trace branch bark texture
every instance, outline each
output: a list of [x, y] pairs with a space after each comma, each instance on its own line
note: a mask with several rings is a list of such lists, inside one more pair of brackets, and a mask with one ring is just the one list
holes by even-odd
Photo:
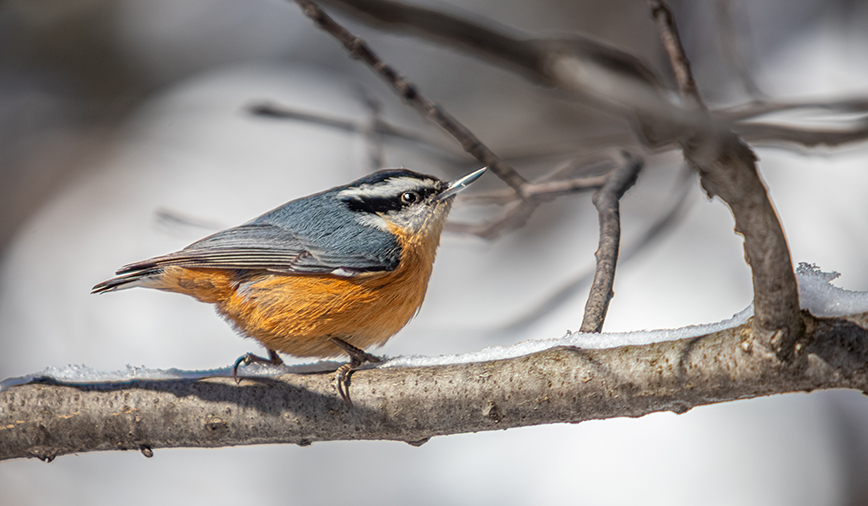
[[352, 376], [353, 408], [347, 407], [336, 393], [332, 373], [301, 375], [290, 374], [272, 379], [243, 379], [240, 385], [225, 377], [191, 381], [152, 381], [89, 385], [30, 384], [12, 387], [0, 393], [0, 459], [32, 457], [48, 460], [63, 454], [94, 451], [137, 450], [150, 457], [154, 449], [176, 447], [212, 447], [274, 443], [308, 444], [333, 440], [397, 440], [419, 445], [434, 436], [552, 423], [641, 415], [662, 411], [682, 413], [695, 406], [779, 393], [831, 388], [868, 389], [868, 313], [845, 319], [816, 319], [805, 314], [806, 327], [796, 361], [783, 361], [759, 344], [750, 324], [697, 338], [635, 346], [596, 350], [561, 347], [514, 359], [433, 367], [359, 370]]
[[603, 187], [594, 194], [593, 202], [598, 211], [600, 231], [599, 245], [596, 254], [596, 266], [594, 278], [586, 305], [583, 320], [580, 328], [580, 332], [601, 332], [610, 302], [614, 295], [613, 286], [619, 251], [621, 230], [620, 223], [620, 200], [626, 191], [634, 185], [642, 166], [642, 162], [625, 154], [625, 163], [620, 167], [612, 171]]
[[[787, 243], [779, 220], [758, 173], [755, 154], [733, 131], [715, 126], [709, 116], [708, 127], [680, 141], [685, 158], [700, 174], [702, 186], [710, 197], [719, 196], [730, 208], [735, 219], [736, 231], [744, 236], [745, 258], [751, 269], [754, 294], [754, 326], [765, 336], [765, 342], [783, 358], [791, 357], [797, 340], [802, 331], [797, 283]], [[671, 10], [663, 0], [649, 0], [649, 5], [671, 65], [675, 73], [681, 95], [694, 107], [707, 114], [707, 110], [696, 86]]]

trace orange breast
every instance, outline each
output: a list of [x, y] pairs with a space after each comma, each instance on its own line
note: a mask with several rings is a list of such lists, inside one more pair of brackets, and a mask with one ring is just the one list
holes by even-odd
[[383, 344], [414, 316], [424, 299], [440, 233], [435, 240], [418, 242], [402, 241], [402, 257], [397, 269], [393, 272], [347, 278], [338, 276], [286, 275], [257, 271], [230, 271], [168, 267], [161, 279], [161, 289], [189, 294], [204, 302], [216, 303], [217, 309], [239, 331], [262, 342], [268, 348], [293, 355], [324, 357], [342, 355], [342, 351], [329, 341], [328, 337], [338, 337], [361, 349]]

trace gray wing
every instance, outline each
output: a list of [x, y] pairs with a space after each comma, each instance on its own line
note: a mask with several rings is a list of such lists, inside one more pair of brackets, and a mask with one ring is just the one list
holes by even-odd
[[215, 268], [249, 270], [264, 270], [281, 273], [298, 273], [303, 274], [328, 273], [350, 276], [379, 271], [390, 271], [396, 269], [400, 254], [397, 249], [390, 255], [377, 254], [371, 255], [360, 249], [334, 248], [316, 244], [287, 229], [272, 224], [255, 222], [222, 231], [198, 241], [179, 251], [127, 265], [118, 270], [116, 274], [149, 271], [167, 266], [177, 266], [193, 268]]
[[395, 270], [400, 262], [401, 248], [394, 236], [376, 228], [360, 225], [342, 202], [329, 197], [326, 193], [288, 203], [246, 224], [219, 232], [194, 243], [180, 251], [127, 265], [117, 271], [118, 276], [95, 285], [91, 293], [100, 293], [136, 286], [139, 281], [160, 273], [164, 267], [213, 268], [240, 270], [262, 270], [280, 273], [311, 274], [331, 274], [348, 277], [369, 273]]

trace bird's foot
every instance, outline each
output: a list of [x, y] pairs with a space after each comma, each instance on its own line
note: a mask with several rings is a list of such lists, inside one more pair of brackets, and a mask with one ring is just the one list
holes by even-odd
[[281, 365], [284, 363], [275, 350], [267, 349], [269, 354], [268, 358], [261, 357], [252, 353], [248, 353], [238, 358], [235, 362], [232, 369], [232, 376], [236, 383], [236, 384], [240, 383], [240, 379], [237, 374], [240, 365], [248, 365], [254, 363], [258, 363], [274, 365]]
[[363, 364], [368, 362], [375, 363], [383, 362], [381, 358], [368, 353], [363, 350], [352, 345], [340, 338], [331, 337], [330, 341], [348, 354], [350, 358], [350, 362], [342, 365], [336, 370], [335, 378], [338, 392], [345, 403], [352, 408], [352, 402], [349, 395], [350, 377], [353, 371]]

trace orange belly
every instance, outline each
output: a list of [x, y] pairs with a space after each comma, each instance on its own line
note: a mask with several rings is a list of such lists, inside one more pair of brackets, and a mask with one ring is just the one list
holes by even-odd
[[297, 356], [331, 357], [343, 354], [342, 350], [329, 341], [329, 337], [337, 337], [361, 349], [383, 344], [413, 317], [424, 299], [436, 247], [436, 243], [426, 251], [405, 247], [398, 269], [392, 272], [353, 277], [275, 274], [265, 271], [226, 271], [210, 269], [190, 269], [174, 266], [166, 267], [155, 288], [188, 294], [204, 302], [215, 303], [218, 312], [240, 332], [263, 343], [267, 348]]

